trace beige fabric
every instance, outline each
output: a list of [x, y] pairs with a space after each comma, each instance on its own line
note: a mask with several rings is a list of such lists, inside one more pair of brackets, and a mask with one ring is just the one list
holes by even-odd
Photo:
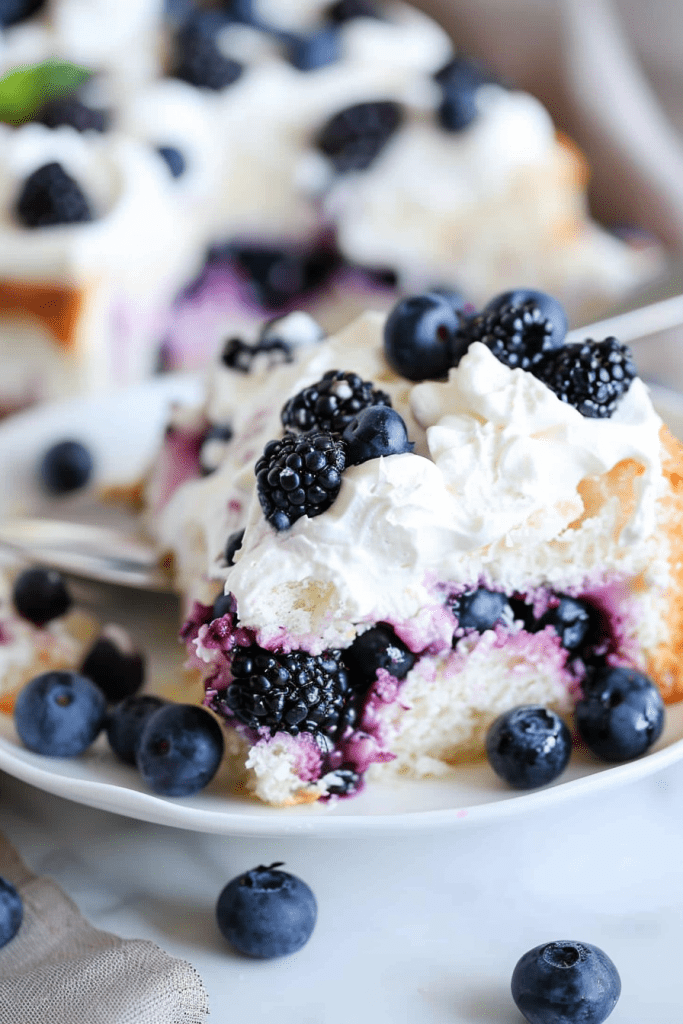
[[49, 879], [35, 876], [22, 862], [16, 852], [0, 832], [0, 874], [18, 888], [24, 902], [24, 918], [17, 937], [0, 950], [0, 1024], [131, 1024], [203, 1024], [208, 1014], [208, 1002], [201, 978], [189, 963], [173, 958], [149, 941], [125, 940], [93, 928], [81, 915], [70, 899]]

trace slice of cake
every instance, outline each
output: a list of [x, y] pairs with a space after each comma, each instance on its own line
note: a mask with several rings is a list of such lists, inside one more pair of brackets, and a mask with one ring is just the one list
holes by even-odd
[[194, 665], [204, 672], [208, 705], [225, 719], [232, 754], [252, 793], [271, 804], [288, 804], [357, 791], [365, 777], [446, 774], [453, 763], [482, 754], [484, 733], [495, 716], [518, 704], [538, 703], [568, 715], [586, 678], [601, 665], [629, 665], [648, 673], [669, 701], [681, 698], [681, 549], [683, 453], [655, 412], [627, 351], [615, 338], [568, 345], [560, 305], [538, 292], [499, 295], [479, 316], [466, 315], [452, 294], [433, 294], [402, 301], [389, 317], [369, 312], [337, 335], [316, 345], [282, 350], [277, 366], [263, 351], [252, 375], [221, 362], [214, 372], [197, 437], [197, 467], [220, 426], [225, 440], [213, 464], [205, 460], [201, 479], [186, 479], [154, 517], [159, 541], [173, 551], [182, 586], [193, 601], [183, 632]]

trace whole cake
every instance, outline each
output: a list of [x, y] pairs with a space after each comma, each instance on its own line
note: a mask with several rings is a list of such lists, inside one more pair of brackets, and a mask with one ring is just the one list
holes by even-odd
[[498, 296], [474, 316], [452, 292], [429, 293], [402, 300], [388, 316], [371, 311], [323, 342], [305, 314], [270, 324], [256, 345], [229, 343], [212, 373], [205, 407], [175, 415], [147, 491], [160, 544], [172, 552], [189, 613], [182, 632], [193, 664], [204, 676], [207, 704], [224, 720], [238, 781], [264, 802], [284, 805], [357, 792], [365, 780], [400, 774], [421, 776], [445, 773], [458, 761], [482, 754], [485, 731], [498, 714], [520, 704], [540, 704], [568, 715], [581, 693], [582, 684], [599, 666], [630, 666], [650, 675], [668, 701], [683, 696], [680, 656], [683, 621], [681, 553], [683, 451], [659, 418], [626, 348], [613, 338], [568, 345], [565, 319], [560, 304], [540, 292], [518, 291]]

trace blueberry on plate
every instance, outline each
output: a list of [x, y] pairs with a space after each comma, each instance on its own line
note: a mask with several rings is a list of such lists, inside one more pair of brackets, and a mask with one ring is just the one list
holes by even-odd
[[514, 788], [523, 790], [537, 788], [553, 781], [564, 771], [571, 754], [571, 735], [564, 721], [554, 712], [539, 705], [517, 706], [498, 717], [489, 728], [486, 738], [486, 750], [489, 761], [495, 773]]
[[40, 479], [47, 492], [53, 495], [63, 495], [84, 487], [91, 478], [93, 470], [93, 458], [88, 448], [82, 443], [76, 440], [64, 440], [50, 447], [45, 453], [40, 463], [39, 472]]
[[663, 700], [655, 684], [645, 675], [631, 668], [602, 665], [583, 684], [584, 695], [575, 706], [575, 721], [580, 736], [592, 753], [602, 760], [615, 763], [634, 759], [647, 751], [661, 735], [664, 726], [665, 712]]
[[388, 316], [384, 329], [384, 352], [388, 362], [396, 372], [410, 380], [416, 381], [445, 378], [452, 363], [452, 348], [460, 328], [460, 319], [457, 311], [447, 297], [441, 293], [429, 293], [401, 299]]
[[23, 902], [15, 886], [0, 875], [0, 948], [8, 944], [18, 932], [23, 918]]
[[71, 606], [72, 600], [63, 577], [57, 570], [40, 567], [33, 567], [22, 572], [15, 580], [12, 595], [15, 608], [19, 615], [40, 627], [65, 614]]
[[143, 684], [145, 672], [145, 663], [143, 655], [136, 648], [128, 633], [120, 627], [112, 624], [106, 626], [86, 655], [80, 669], [81, 674], [93, 681], [104, 694], [109, 703], [116, 703], [137, 692]]
[[15, 705], [14, 722], [20, 738], [26, 747], [36, 753], [56, 757], [75, 757], [84, 752], [95, 739], [105, 724], [107, 706], [105, 697], [94, 683], [73, 671], [51, 671], [35, 677], [20, 691]]
[[114, 708], [107, 721], [106, 728], [109, 744], [119, 759], [128, 764], [135, 765], [137, 752], [141, 736], [147, 721], [151, 715], [167, 703], [161, 697], [145, 694], [129, 696]]
[[514, 969], [511, 981], [511, 989], [514, 1002], [529, 1024], [602, 1024], [612, 1012], [620, 996], [621, 984], [618, 972], [613, 962], [601, 949], [588, 943], [573, 941], [555, 941], [534, 947], [522, 956]]
[[347, 465], [357, 465], [379, 457], [413, 452], [414, 444], [408, 440], [406, 425], [399, 413], [390, 407], [378, 405], [368, 407], [360, 412], [343, 431], [342, 439], [345, 444]]
[[220, 725], [209, 712], [198, 706], [187, 704], [167, 704], [155, 712], [147, 719], [137, 750], [136, 764], [144, 780], [155, 793], [165, 796], [187, 797], [196, 794], [208, 784], [216, 773], [223, 755], [224, 741]]
[[307, 884], [295, 876], [280, 870], [281, 861], [267, 867], [261, 865], [235, 878], [224, 887], [217, 901], [216, 914], [219, 929], [228, 942], [241, 952], [253, 957], [267, 959], [291, 954], [302, 948], [310, 938], [316, 922], [317, 906], [315, 896]]
[[546, 293], [535, 290], [520, 288], [501, 293], [490, 300], [484, 308], [483, 313], [495, 312], [505, 306], [522, 306], [526, 303], [533, 302], [538, 309], [543, 318], [549, 320], [551, 329], [550, 338], [551, 346], [554, 350], [563, 344], [568, 328], [567, 316], [563, 307], [559, 301]]

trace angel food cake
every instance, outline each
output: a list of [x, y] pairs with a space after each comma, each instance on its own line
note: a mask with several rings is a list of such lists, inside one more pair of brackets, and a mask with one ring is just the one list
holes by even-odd
[[[193, 665], [204, 674], [207, 704], [224, 720], [237, 777], [261, 801], [282, 805], [353, 793], [367, 780], [399, 775], [425, 776], [447, 773], [453, 763], [482, 754], [485, 731], [497, 715], [519, 704], [540, 704], [567, 715], [581, 695], [582, 684], [601, 666], [630, 666], [652, 677], [668, 701], [683, 696], [680, 656], [683, 622], [681, 556], [683, 452], [656, 414], [626, 348], [613, 338], [567, 345], [563, 311], [557, 302], [539, 293], [519, 291], [495, 298], [480, 314], [468, 317], [450, 292], [404, 299], [388, 316], [368, 312], [335, 336], [316, 344], [305, 317], [291, 333], [275, 360], [273, 335], [251, 351], [251, 374], [223, 359], [212, 376], [206, 405], [168, 434], [165, 456], [150, 485], [155, 528], [162, 546], [172, 550], [190, 610], [183, 631]], [[180, 429], [194, 438], [195, 473], [201, 460], [204, 475], [163, 494], [159, 483], [182, 448]]]
[[[18, 369], [0, 398], [2, 405], [137, 380], [155, 368], [197, 368], [213, 356], [226, 332], [251, 334], [263, 318], [304, 306], [331, 332], [367, 306], [386, 310], [399, 292], [443, 284], [458, 287], [474, 303], [524, 277], [561, 296], [575, 319], [603, 308], [658, 270], [654, 246], [639, 252], [592, 224], [585, 205], [586, 167], [582, 157], [559, 137], [545, 108], [530, 95], [504, 87], [458, 53], [437, 23], [406, 5], [353, 0], [185, 5], [183, 14], [164, 17], [159, 0], [123, 4], [101, 0], [87, 13], [74, 0], [16, 1], [0, 32], [0, 71], [55, 56], [80, 62], [95, 73], [81, 90], [36, 112], [37, 123], [4, 128], [0, 141], [0, 273], [0, 330], [7, 362]], [[113, 29], [106, 41], [92, 27], [105, 21]], [[36, 353], [24, 371], [26, 352]]]

